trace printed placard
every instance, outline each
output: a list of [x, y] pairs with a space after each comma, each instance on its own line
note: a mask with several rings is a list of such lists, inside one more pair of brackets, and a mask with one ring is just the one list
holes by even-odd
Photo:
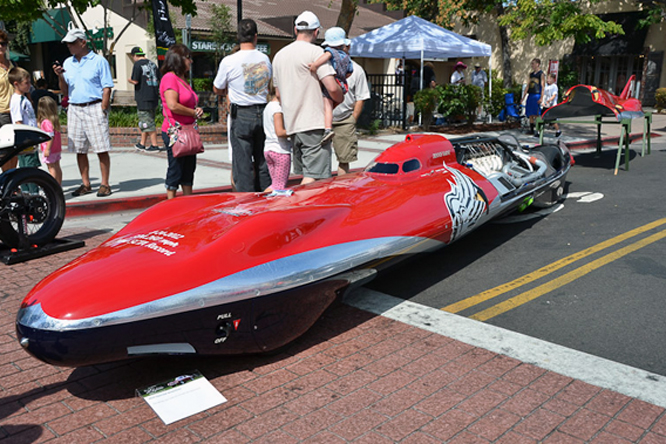
[[199, 371], [195, 370], [167, 381], [137, 390], [137, 395], [143, 398], [166, 425], [170, 424], [226, 402], [227, 400]]

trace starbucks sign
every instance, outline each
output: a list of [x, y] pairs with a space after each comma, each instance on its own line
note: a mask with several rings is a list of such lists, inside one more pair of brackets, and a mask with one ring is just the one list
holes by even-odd
[[[218, 43], [213, 41], [199, 40], [194, 40], [194, 38], [191, 42], [191, 50], [194, 52], [216, 52], [218, 48]], [[268, 55], [270, 52], [269, 44], [265, 43], [257, 43], [257, 50]], [[223, 44], [221, 49], [225, 52], [229, 53], [233, 49], [235, 45], [230, 43]]]

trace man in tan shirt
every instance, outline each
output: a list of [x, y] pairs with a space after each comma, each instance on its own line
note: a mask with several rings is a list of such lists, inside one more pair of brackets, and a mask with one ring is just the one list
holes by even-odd
[[313, 44], [318, 37], [320, 24], [315, 14], [305, 10], [295, 21], [296, 40], [279, 51], [273, 60], [273, 80], [282, 107], [286, 132], [292, 137], [294, 174], [303, 174], [302, 184], [331, 176], [331, 142], [322, 145], [321, 140], [324, 133], [324, 105], [322, 97], [321, 84], [335, 101], [341, 102], [343, 98], [342, 90], [334, 78], [335, 71], [329, 63], [320, 66], [315, 76], [310, 73], [309, 65], [323, 54], [323, 49]]

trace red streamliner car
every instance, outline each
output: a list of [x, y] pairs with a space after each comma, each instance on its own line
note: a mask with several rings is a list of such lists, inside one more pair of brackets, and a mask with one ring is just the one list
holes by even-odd
[[620, 95], [618, 96], [592, 85], [577, 85], [572, 87], [564, 94], [562, 102], [544, 111], [542, 117], [546, 122], [561, 118], [588, 116], [614, 116], [617, 120], [639, 118], [644, 116], [641, 103], [637, 98], [631, 97], [636, 75], [631, 75]]
[[405, 140], [385, 150], [363, 171], [271, 193], [227, 193], [176, 198], [147, 209], [112, 238], [45, 278], [24, 299], [17, 317], [17, 337], [24, 348], [39, 359], [56, 365], [79, 366], [140, 356], [160, 354], [230, 355], [274, 351], [306, 332], [332, 303], [348, 290], [369, 280], [382, 268], [403, 257], [446, 246], [494, 218], [530, 204], [550, 205], [559, 200], [572, 159], [564, 144], [522, 148], [513, 136], [488, 137], [480, 136], [450, 140], [438, 135], [408, 135]]

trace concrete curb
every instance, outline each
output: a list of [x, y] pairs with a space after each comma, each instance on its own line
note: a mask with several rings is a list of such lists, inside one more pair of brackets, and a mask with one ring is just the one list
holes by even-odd
[[[77, 217], [90, 216], [100, 214], [106, 214], [114, 212], [127, 211], [147, 208], [167, 199], [166, 192], [160, 194], [108, 200], [71, 203], [66, 204], [66, 217]], [[195, 191], [195, 195], [229, 192], [233, 192], [231, 184], [218, 187], [208, 188]], [[290, 176], [288, 186], [294, 186], [300, 183], [302, 176]]]
[[[68, 203], [66, 206], [66, 217], [76, 217], [89, 216], [97, 214], [105, 214], [115, 212], [140, 209], [144, 209], [156, 204], [166, 199], [166, 193], [161, 194], [117, 199], [113, 199], [95, 202], [90, 202]], [[200, 190], [194, 194], [206, 194], [231, 191], [231, 185]]]

